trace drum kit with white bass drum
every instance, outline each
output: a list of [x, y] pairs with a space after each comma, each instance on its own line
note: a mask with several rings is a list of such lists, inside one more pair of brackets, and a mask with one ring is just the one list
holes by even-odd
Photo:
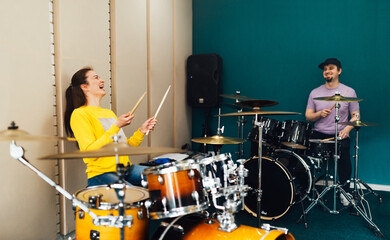
[[[64, 140], [68, 138], [33, 136], [18, 128], [14, 123], [6, 130], [0, 132], [0, 140], [10, 141], [10, 155], [21, 162], [73, 203], [75, 214], [75, 239], [149, 239], [149, 219], [162, 219], [160, 225], [151, 239], [248, 239], [294, 239], [288, 229], [261, 223], [261, 219], [272, 220], [282, 217], [295, 203], [300, 203], [307, 198], [312, 202], [311, 207], [303, 211], [302, 217], [306, 225], [305, 214], [317, 203], [322, 204], [322, 197], [330, 190], [339, 190], [337, 183], [328, 187], [320, 194], [310, 197], [316, 182], [315, 171], [321, 168], [327, 160], [337, 154], [331, 148], [338, 139], [313, 140], [309, 138], [311, 129], [309, 124], [293, 120], [282, 122], [263, 116], [266, 115], [291, 115], [300, 113], [276, 111], [264, 111], [259, 107], [274, 106], [277, 102], [266, 100], [251, 100], [238, 94], [220, 96], [235, 99], [237, 106], [251, 107], [253, 110], [226, 114], [219, 114], [218, 117], [231, 116], [255, 116], [253, 129], [248, 138], [258, 146], [257, 156], [248, 159], [238, 159], [234, 162], [230, 153], [220, 153], [220, 148], [226, 144], [241, 144], [246, 141], [241, 138], [222, 137], [219, 120], [217, 135], [209, 137], [193, 138], [193, 142], [213, 145], [216, 153], [210, 154], [198, 153], [182, 160], [173, 160], [160, 164], [151, 165], [142, 172], [142, 187], [128, 186], [122, 178], [127, 168], [118, 162], [118, 157], [125, 155], [152, 155], [170, 153], [183, 153], [182, 149], [172, 148], [140, 147], [136, 148], [119, 142], [115, 136], [113, 142], [97, 150], [68, 152], [46, 156], [39, 159], [73, 159], [114, 156], [117, 160], [117, 172], [119, 180], [112, 184], [85, 188], [72, 195], [41, 172], [24, 158], [24, 149], [15, 143], [19, 140]], [[258, 219], [257, 227], [238, 225], [235, 220], [235, 214], [244, 209]], [[348, 199], [357, 210], [379, 234], [380, 231], [366, 212], [359, 207], [358, 200], [364, 200], [364, 195], [356, 190], [357, 198]], [[354, 185], [366, 184], [358, 179], [355, 165]], [[359, 121], [351, 124], [356, 127], [371, 125]], [[332, 97], [335, 102], [345, 99]], [[305, 156], [294, 150], [305, 151]], [[280, 148], [281, 144], [288, 148]]]

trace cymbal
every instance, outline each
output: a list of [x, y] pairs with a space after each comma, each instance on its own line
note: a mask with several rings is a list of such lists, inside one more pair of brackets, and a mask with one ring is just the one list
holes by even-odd
[[45, 156], [40, 158], [41, 160], [54, 159], [67, 159], [88, 158], [107, 157], [119, 155], [120, 156], [142, 155], [153, 154], [172, 153], [185, 152], [185, 151], [177, 148], [161, 147], [133, 147], [125, 143], [112, 142], [96, 150], [80, 151], [65, 153], [56, 154]]
[[244, 109], [249, 110], [251, 109], [251, 107], [243, 106], [237, 106], [239, 105], [229, 103], [221, 102], [221, 104], [229, 107], [235, 109], [240, 110]]
[[219, 135], [215, 135], [211, 137], [207, 137], [195, 138], [191, 140], [194, 142], [206, 144], [225, 145], [223, 144], [237, 144], [245, 142], [246, 140], [240, 138], [236, 138], [226, 137]]
[[255, 110], [250, 110], [252, 111], [242, 112], [231, 113], [216, 115], [219, 116], [242, 116], [259, 115], [299, 115], [302, 113], [294, 112], [277, 111], [273, 111]]
[[335, 95], [327, 97], [318, 97], [313, 99], [316, 100], [329, 101], [342, 102], [351, 102], [362, 101], [363, 99], [356, 98], [346, 97], [336, 94]]
[[250, 100], [246, 101], [241, 101], [234, 104], [241, 106], [246, 106], [254, 108], [257, 107], [264, 107], [273, 106], [279, 104], [279, 103], [274, 101], [268, 100]]
[[233, 95], [220, 94], [219, 96], [226, 98], [240, 100], [255, 100], [253, 99], [248, 97], [242, 96], [237, 94]]
[[347, 125], [356, 127], [369, 126], [374, 126], [379, 124], [374, 123], [370, 123], [359, 121], [361, 120], [355, 120], [357, 121], [347, 122], [340, 122], [339, 124], [343, 125]]
[[60, 137], [54, 136], [37, 136], [31, 135], [27, 132], [22, 130], [17, 129], [17, 126], [16, 128], [4, 130], [0, 132], [0, 141], [48, 141], [52, 141], [67, 140], [67, 138]]

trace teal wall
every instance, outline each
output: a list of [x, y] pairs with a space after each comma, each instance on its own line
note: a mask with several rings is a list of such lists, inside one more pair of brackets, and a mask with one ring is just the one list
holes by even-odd
[[[288, 111], [299, 112], [303, 115], [289, 116], [268, 116], [279, 120], [292, 119], [303, 121], [308, 95], [312, 89], [324, 83], [318, 64], [330, 57], [336, 57], [342, 62], [343, 70], [341, 77], [341, 82], [354, 88], [360, 98], [364, 99], [360, 104], [362, 121], [376, 123], [380, 125], [362, 128], [359, 132], [360, 157], [359, 166], [359, 178], [368, 183], [390, 185], [390, 118], [390, 58], [390, 1], [385, 0], [218, 0], [193, 0], [193, 54], [216, 53], [223, 58], [222, 94], [234, 94], [236, 90], [241, 91], [241, 95], [257, 99], [265, 99], [280, 102], [277, 106], [270, 107], [263, 110]], [[204, 118], [204, 109], [193, 108], [193, 137], [201, 137]], [[220, 122], [225, 126], [224, 136], [237, 137], [236, 117], [223, 117]], [[226, 145], [220, 151], [234, 153], [238, 147], [234, 145]], [[216, 134], [217, 118], [213, 117], [210, 125], [212, 134]], [[246, 124], [245, 137], [251, 129], [252, 120], [250, 116]], [[237, 110], [222, 106], [222, 113], [234, 112]], [[245, 143], [246, 158], [249, 156], [249, 143]], [[213, 108], [212, 115], [217, 114], [217, 108]], [[233, 100], [221, 99], [225, 102], [233, 102]], [[193, 144], [195, 151], [199, 145]], [[353, 143], [356, 134], [352, 133]]]

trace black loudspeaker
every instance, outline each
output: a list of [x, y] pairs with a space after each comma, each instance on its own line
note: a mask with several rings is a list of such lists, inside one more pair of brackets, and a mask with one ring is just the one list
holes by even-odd
[[186, 77], [187, 75], [187, 100], [189, 105], [193, 107], [216, 107], [218, 104], [221, 80], [222, 60], [220, 56], [216, 54], [199, 54], [197, 55], [192, 55], [188, 57], [187, 62]]

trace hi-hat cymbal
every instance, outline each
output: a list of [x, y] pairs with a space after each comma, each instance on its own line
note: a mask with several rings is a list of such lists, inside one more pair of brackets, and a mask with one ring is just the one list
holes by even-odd
[[279, 103], [274, 101], [268, 100], [250, 100], [246, 101], [241, 101], [234, 104], [241, 106], [246, 106], [254, 108], [258, 108], [263, 107], [273, 106], [279, 104]]
[[151, 154], [174, 153], [185, 152], [185, 151], [177, 148], [159, 147], [133, 147], [125, 143], [112, 142], [96, 150], [81, 151], [77, 151], [68, 153], [63, 153], [46, 156], [39, 158], [43, 160], [52, 159], [67, 159], [88, 158], [107, 157], [119, 155], [118, 156], [144, 155]]
[[302, 113], [294, 112], [277, 111], [273, 111], [255, 110], [250, 110], [252, 111], [242, 112], [231, 113], [216, 115], [219, 116], [245, 116], [262, 115], [299, 115]]
[[210, 137], [207, 137], [195, 138], [191, 140], [194, 142], [206, 144], [222, 145], [227, 144], [237, 144], [245, 142], [246, 140], [240, 138], [236, 138], [226, 137], [219, 135], [215, 135]]
[[19, 130], [18, 128], [13, 121], [10, 127], [9, 126], [7, 130], [0, 131], [0, 141], [52, 141], [65, 140], [68, 138], [64, 138], [55, 136], [37, 136], [31, 135], [27, 132], [22, 130]]
[[351, 102], [362, 101], [363, 99], [347, 97], [342, 96], [338, 94], [334, 94], [336, 95], [325, 97], [318, 97], [313, 99], [316, 100], [327, 101], [338, 102]]
[[339, 124], [343, 125], [347, 125], [356, 127], [369, 126], [374, 126], [379, 124], [374, 123], [370, 123], [359, 121], [361, 120], [355, 120], [357, 121], [345, 122], [340, 122]]
[[237, 94], [233, 95], [220, 94], [219, 96], [226, 98], [240, 100], [253, 100], [255, 99], [251, 98], [243, 96]]

